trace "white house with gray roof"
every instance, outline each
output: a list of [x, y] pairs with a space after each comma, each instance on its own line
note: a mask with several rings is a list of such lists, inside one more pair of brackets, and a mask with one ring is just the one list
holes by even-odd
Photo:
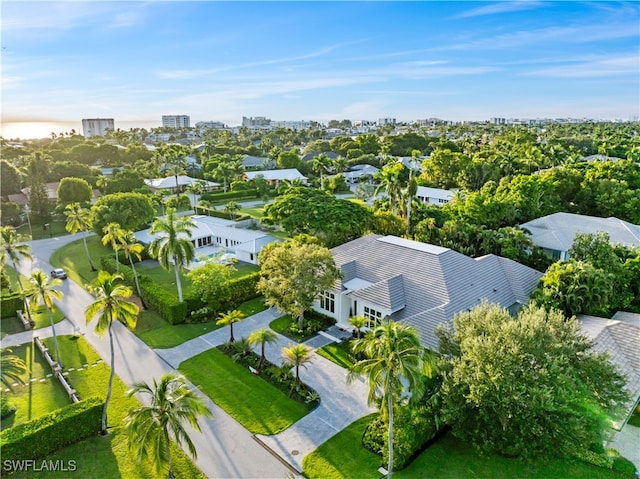
[[415, 197], [425, 204], [432, 204], [437, 206], [441, 206], [451, 201], [453, 198], [455, 192], [452, 190], [443, 189], [427, 187], [422, 186], [418, 186]]
[[260, 175], [266, 180], [269, 185], [278, 185], [284, 181], [300, 180], [303, 184], [307, 183], [308, 178], [303, 175], [295, 168], [289, 169], [280, 169], [256, 171], [248, 171], [243, 174], [243, 179], [249, 181]]
[[491, 303], [496, 303], [515, 314], [528, 299], [530, 294], [536, 287], [542, 273], [511, 260], [493, 255], [489, 255], [474, 259], [450, 249], [392, 236], [369, 235], [331, 249], [333, 257], [343, 276], [333, 290], [324, 292], [314, 304], [314, 309], [336, 319], [338, 326], [350, 330], [349, 317], [362, 314], [370, 321], [368, 326], [385, 317], [413, 326], [418, 330], [423, 345], [435, 349], [439, 348], [435, 332], [438, 324], [451, 324], [455, 314], [470, 310], [485, 300]]
[[566, 260], [569, 256], [568, 251], [571, 247], [577, 233], [590, 234], [596, 234], [600, 232], [608, 233], [611, 244], [618, 244], [628, 247], [640, 247], [640, 226], [613, 217], [605, 218], [559, 212], [524, 223], [521, 227], [529, 232], [534, 243], [555, 259]]

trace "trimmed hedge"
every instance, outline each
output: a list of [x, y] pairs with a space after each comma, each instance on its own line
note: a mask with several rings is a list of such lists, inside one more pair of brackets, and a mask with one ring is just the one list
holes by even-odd
[[0, 298], [0, 314], [1, 318], [12, 318], [17, 316], [16, 311], [19, 310], [24, 310], [24, 303], [19, 292], [16, 292], [8, 294], [2, 295]]
[[41, 417], [2, 431], [0, 435], [0, 445], [3, 460], [37, 459], [96, 434], [101, 430], [101, 419], [104, 402], [95, 396], [80, 402], [70, 405]]
[[228, 213], [227, 212], [210, 209], [205, 209], [205, 210], [209, 216], [221, 218], [236, 221], [240, 221], [252, 218], [251, 216], [244, 214], [235, 214], [235, 217]]
[[233, 279], [232, 279], [225, 284], [228, 289], [228, 297], [230, 298], [228, 302], [222, 309], [225, 310], [231, 310], [235, 309], [245, 302], [260, 296], [256, 289], [257, 284], [260, 278], [260, 272], [255, 272], [242, 277]]
[[257, 189], [249, 189], [247, 190], [239, 190], [220, 193], [204, 193], [200, 198], [210, 202], [223, 202], [227, 200], [246, 198], [257, 198]]

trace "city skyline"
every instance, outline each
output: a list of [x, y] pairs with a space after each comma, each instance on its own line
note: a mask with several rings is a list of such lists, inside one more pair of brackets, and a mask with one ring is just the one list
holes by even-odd
[[454, 121], [479, 121], [493, 117], [627, 119], [638, 117], [640, 100], [639, 4], [630, 2], [552, 2], [535, 0], [511, 2], [37, 2], [2, 2], [2, 130], [23, 122], [80, 124], [82, 118], [115, 118], [116, 128], [161, 126], [161, 115], [189, 114], [192, 126], [199, 121], [221, 121], [230, 125], [240, 125], [243, 116], [265, 116], [274, 120], [373, 120], [390, 116], [404, 122], [433, 117]]

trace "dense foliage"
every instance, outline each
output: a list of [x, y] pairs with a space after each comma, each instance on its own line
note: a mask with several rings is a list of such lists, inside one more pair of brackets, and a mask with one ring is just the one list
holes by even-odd
[[118, 223], [122, 229], [126, 230], [137, 231], [146, 228], [153, 219], [155, 213], [149, 196], [139, 193], [116, 193], [101, 197], [93, 206], [91, 210], [92, 214], [92, 218], [91, 222], [94, 230], [98, 235], [102, 236], [103, 228], [110, 223]]

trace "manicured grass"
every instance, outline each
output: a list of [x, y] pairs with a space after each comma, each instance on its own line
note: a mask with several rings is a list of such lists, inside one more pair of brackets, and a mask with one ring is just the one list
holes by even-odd
[[[585, 479], [621, 479], [616, 472], [594, 466], [575, 459], [557, 459], [526, 464], [517, 459], [510, 459], [494, 455], [481, 457], [469, 446], [448, 433], [421, 454], [406, 468], [393, 474], [398, 479], [419, 479], [428, 477], [442, 479], [476, 478], [487, 479]], [[361, 447], [361, 437], [370, 418], [362, 418], [349, 426], [304, 458], [303, 463], [304, 475], [310, 479], [368, 478], [379, 479], [381, 474], [376, 470], [381, 464], [381, 458]]]
[[[0, 336], [3, 337], [8, 334], [12, 334], [26, 331], [21, 321], [16, 317], [14, 318], [7, 318], [0, 321]], [[37, 329], [50, 326], [50, 321], [47, 309], [43, 304], [37, 308], [32, 308], [31, 311], [32, 320], [36, 323], [33, 329]], [[64, 319], [63, 313], [54, 305], [52, 312], [55, 325]]]
[[[113, 391], [108, 412], [108, 422], [111, 433], [107, 436], [96, 436], [51, 454], [47, 459], [56, 460], [75, 461], [78, 470], [72, 472], [49, 472], [51, 471], [18, 473], [12, 476], [18, 478], [30, 478], [35, 477], [50, 478], [82, 477], [97, 479], [110, 479], [116, 477], [131, 477], [150, 479], [157, 477], [153, 472], [149, 462], [138, 464], [130, 454], [126, 438], [121, 429], [121, 424], [129, 409], [139, 405], [138, 399], [125, 397], [127, 388], [117, 376], [114, 378]], [[68, 375], [69, 381], [83, 399], [96, 395], [104, 400], [110, 370], [108, 365], [99, 360], [99, 356], [82, 337], [59, 336], [60, 353], [64, 360], [65, 369], [74, 368]], [[204, 477], [178, 447], [174, 447], [175, 462], [174, 466], [176, 477], [195, 478], [200, 479]], [[39, 403], [47, 400], [46, 391], [41, 392], [32, 398], [34, 403]], [[49, 348], [53, 348], [53, 340], [50, 338], [43, 340]], [[62, 405], [70, 403], [68, 399]]]
[[259, 206], [247, 208], [243, 208], [240, 210], [240, 214], [246, 214], [252, 217], [253, 218], [258, 220], [262, 218], [264, 214], [264, 205], [260, 206]]
[[335, 320], [327, 316], [322, 315], [313, 310], [305, 312], [304, 325], [304, 331], [300, 333], [296, 330], [292, 332], [291, 327], [293, 325], [297, 326], [297, 320], [294, 321], [290, 315], [285, 315], [278, 318], [270, 323], [269, 327], [278, 333], [298, 342], [303, 342], [314, 336], [320, 331], [328, 328], [335, 323]]
[[[81, 285], [86, 285], [92, 283], [97, 277], [97, 271], [91, 271], [82, 238], [61, 247], [51, 255], [50, 262], [54, 267], [61, 267], [65, 269], [70, 279]], [[95, 235], [91, 235], [87, 237], [87, 243], [89, 251], [93, 264], [96, 268], [100, 268], [100, 259], [104, 256], [114, 257], [114, 253], [109, 247], [102, 245], [101, 240]]]
[[634, 412], [628, 421], [628, 425], [629, 424], [636, 427], [640, 427], [640, 406], [638, 406], [634, 411]]
[[[151, 267], [139, 264], [135, 266], [138, 274], [143, 274], [149, 276], [153, 281], [173, 294], [177, 297], [178, 293], [175, 277], [175, 272], [173, 266], [169, 271], [164, 269], [160, 266]], [[192, 285], [191, 280], [181, 272], [180, 276], [183, 294], [184, 298], [190, 294]]]
[[[221, 326], [216, 325], [216, 317], [207, 323], [171, 325], [154, 311], [147, 310], [140, 313], [136, 327], [133, 332], [137, 336], [150, 347], [156, 349], [162, 349], [171, 348], [176, 346], [201, 335], [220, 328]], [[243, 303], [238, 309], [244, 313], [246, 317], [250, 316], [266, 309], [264, 302], [264, 298], [260, 297]]]
[[52, 237], [56, 237], [70, 234], [66, 230], [66, 220], [57, 220], [49, 221], [50, 229], [43, 229], [43, 223], [33, 219], [33, 216], [31, 219], [31, 230], [33, 234], [33, 237], [31, 237], [28, 223], [20, 226], [16, 229], [18, 233], [34, 240]]
[[305, 406], [289, 398], [275, 387], [249, 371], [246, 367], [240, 365], [215, 348], [204, 352], [182, 363], [179, 368], [194, 384], [204, 392], [217, 404], [252, 433], [269, 435], [277, 433], [285, 429], [308, 413]]
[[350, 341], [344, 340], [340, 343], [331, 343], [315, 351], [320, 355], [340, 366], [346, 369], [352, 368], [353, 363], [350, 359]]

